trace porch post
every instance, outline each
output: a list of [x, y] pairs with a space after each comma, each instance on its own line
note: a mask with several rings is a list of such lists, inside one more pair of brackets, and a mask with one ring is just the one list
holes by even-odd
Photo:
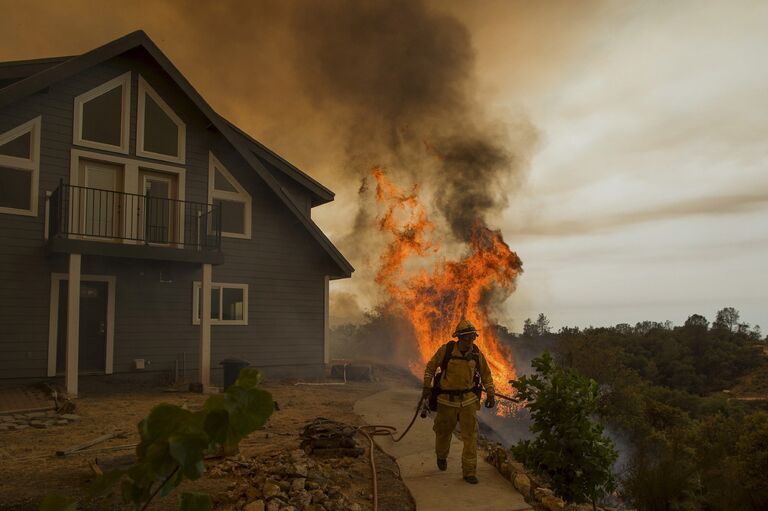
[[67, 295], [67, 328], [66, 351], [65, 381], [67, 394], [71, 398], [77, 397], [78, 391], [78, 373], [79, 339], [80, 295], [81, 271], [81, 255], [73, 253], [69, 257], [68, 290]]
[[329, 311], [329, 277], [325, 275], [324, 282], [324, 358], [323, 362], [327, 365], [330, 361], [330, 334]]
[[200, 301], [201, 305], [200, 329], [200, 343], [199, 356], [200, 380], [204, 393], [210, 386], [210, 372], [211, 362], [210, 358], [211, 354], [210, 350], [211, 336], [211, 288], [212, 268], [212, 264], [202, 264], [202, 270], [201, 293]]

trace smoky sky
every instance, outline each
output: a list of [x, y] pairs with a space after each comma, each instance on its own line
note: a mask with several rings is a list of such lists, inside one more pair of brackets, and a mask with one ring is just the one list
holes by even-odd
[[[305, 91], [319, 109], [333, 111], [345, 138], [346, 158], [343, 171], [347, 176], [357, 178], [367, 175], [375, 164], [383, 166], [411, 185], [415, 183], [432, 191], [436, 209], [446, 221], [456, 241], [467, 241], [475, 224], [488, 224], [492, 213], [499, 213], [507, 205], [508, 187], [519, 181], [513, 178], [524, 170], [535, 134], [528, 122], [517, 123], [525, 133], [525, 144], [514, 144], [503, 121], [489, 116], [475, 99], [475, 54], [469, 32], [457, 18], [435, 11], [422, 1], [400, 0], [385, 2], [334, 0], [301, 7], [294, 12], [290, 26], [296, 44], [292, 64]], [[359, 238], [368, 222], [370, 197], [362, 195], [354, 237]]]
[[[351, 108], [360, 116], [361, 128], [365, 129], [369, 122], [382, 123], [386, 127], [405, 127], [415, 119], [442, 115], [447, 110], [464, 110], [466, 82], [472, 70], [474, 57], [468, 32], [456, 19], [430, 12], [423, 2], [407, 0], [384, 2], [346, 0], [331, 0], [295, 9], [292, 26], [298, 45], [294, 63], [303, 77], [307, 93], [320, 101], [329, 101], [343, 108]], [[392, 135], [397, 138], [396, 134], [383, 132], [377, 135]]]

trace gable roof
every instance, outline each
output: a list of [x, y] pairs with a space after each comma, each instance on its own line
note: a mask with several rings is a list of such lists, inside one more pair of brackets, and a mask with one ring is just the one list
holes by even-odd
[[41, 70], [0, 89], [0, 108], [19, 100], [50, 85], [135, 48], [140, 47], [147, 51], [171, 78], [185, 93], [236, 150], [320, 245], [338, 267], [339, 273], [331, 276], [339, 278], [348, 278], [354, 270], [352, 266], [315, 223], [299, 209], [283, 190], [276, 178], [269, 172], [260, 158], [264, 158], [294, 179], [300, 182], [304, 181], [313, 186], [326, 197], [330, 194], [328, 201], [333, 199], [333, 193], [236, 128], [216, 113], [181, 73], [145, 33], [145, 31], [136, 31], [76, 57], [57, 59], [41, 59], [48, 62], [40, 66]]
[[14, 82], [18, 81], [71, 58], [73, 57], [56, 57], [54, 58], [48, 58], [28, 60], [12, 61], [4, 62], [0, 63], [0, 89]]
[[312, 207], [333, 201], [335, 194], [329, 189], [256, 140], [229, 121], [222, 117], [222, 119], [235, 133], [243, 138], [245, 144], [251, 151], [258, 158], [267, 166], [271, 166], [294, 180], [312, 193]]

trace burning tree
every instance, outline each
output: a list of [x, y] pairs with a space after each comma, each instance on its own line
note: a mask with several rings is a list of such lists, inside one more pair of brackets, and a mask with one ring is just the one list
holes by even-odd
[[510, 351], [500, 343], [491, 325], [490, 312], [492, 298], [503, 299], [514, 291], [517, 278], [522, 271], [522, 262], [504, 241], [500, 232], [489, 228], [478, 217], [472, 227], [465, 254], [457, 260], [432, 259], [440, 255], [440, 247], [430, 239], [435, 228], [418, 196], [418, 185], [407, 191], [394, 184], [382, 168], [375, 168], [373, 174], [376, 184], [376, 199], [385, 209], [378, 219], [378, 228], [392, 237], [382, 256], [375, 281], [387, 292], [389, 300], [387, 307], [390, 312], [404, 316], [412, 326], [417, 342], [420, 359], [411, 362], [410, 368], [417, 376], [421, 375], [424, 365], [438, 348], [450, 338], [454, 327], [464, 317], [479, 327], [481, 334], [476, 342], [485, 355], [494, 375], [496, 388], [503, 392], [510, 390], [508, 381], [516, 378], [516, 372]]

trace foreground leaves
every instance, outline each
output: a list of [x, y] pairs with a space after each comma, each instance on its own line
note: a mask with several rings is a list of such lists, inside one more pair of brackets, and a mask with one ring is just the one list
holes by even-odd
[[213, 505], [210, 498], [207, 494], [189, 493], [183, 493], [180, 498], [180, 504], [179, 511], [212, 511]]
[[[205, 473], [204, 456], [223, 446], [234, 447], [246, 436], [264, 425], [274, 409], [274, 403], [269, 393], [256, 387], [262, 379], [257, 369], [246, 368], [241, 371], [239, 379], [223, 393], [208, 397], [200, 412], [192, 412], [171, 404], [161, 404], [153, 408], [147, 417], [137, 425], [141, 441], [136, 450], [137, 462], [126, 470], [107, 472], [92, 484], [89, 494], [90, 498], [118, 491], [124, 502], [138, 509], [150, 502], [157, 495], [167, 495], [185, 480], [196, 480]], [[206, 495], [185, 492], [180, 499], [180, 509], [187, 511], [207, 511], [212, 509], [211, 499]], [[75, 500], [52, 496], [42, 500], [40, 511], [64, 510], [69, 511], [76, 509]]]
[[77, 508], [76, 502], [73, 498], [55, 495], [53, 496], [46, 496], [40, 504], [39, 511], [75, 511]]

